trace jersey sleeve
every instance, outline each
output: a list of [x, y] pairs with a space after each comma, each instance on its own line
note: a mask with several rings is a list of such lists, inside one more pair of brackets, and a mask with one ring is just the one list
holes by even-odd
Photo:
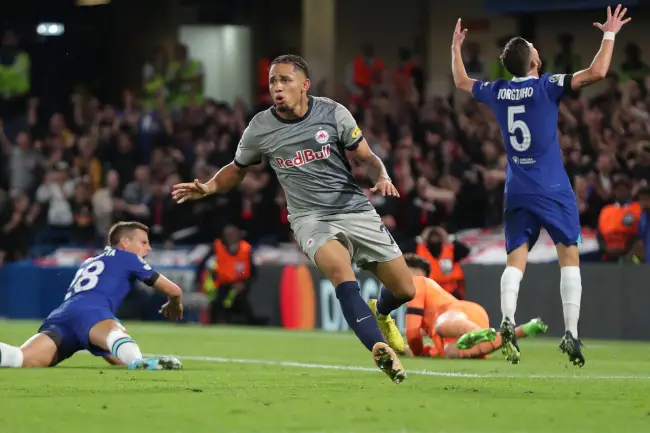
[[560, 100], [565, 94], [571, 90], [571, 86], [572, 74], [557, 74], [553, 75], [549, 74], [544, 74], [541, 79], [542, 81], [542, 85], [546, 91], [550, 99], [556, 102]]
[[337, 104], [335, 111], [335, 117], [339, 139], [343, 144], [347, 150], [355, 150], [363, 138], [362, 130], [358, 126], [356, 121], [347, 108], [340, 104]]
[[234, 160], [235, 165], [241, 168], [259, 164], [262, 162], [262, 155], [260, 150], [259, 141], [255, 136], [253, 129], [254, 127], [251, 121], [251, 123], [244, 131], [237, 147]]
[[477, 101], [490, 105], [492, 104], [493, 96], [494, 82], [488, 82], [480, 80], [476, 80], [472, 87], [472, 94]]
[[160, 275], [146, 262], [146, 261], [135, 254], [127, 253], [124, 260], [126, 263], [127, 269], [130, 277], [134, 278], [152, 287]]

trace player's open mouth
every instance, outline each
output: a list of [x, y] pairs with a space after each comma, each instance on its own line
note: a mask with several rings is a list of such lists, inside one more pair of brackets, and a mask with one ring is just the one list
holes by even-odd
[[274, 98], [275, 104], [282, 104], [284, 101], [284, 97], [282, 96], [277, 96]]

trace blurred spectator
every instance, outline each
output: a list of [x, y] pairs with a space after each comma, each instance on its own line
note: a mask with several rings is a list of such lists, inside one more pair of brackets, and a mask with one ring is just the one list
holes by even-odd
[[599, 215], [605, 203], [599, 195], [590, 190], [589, 181], [585, 176], [575, 176], [573, 185], [578, 205], [581, 226], [585, 227], [598, 228], [598, 223]]
[[556, 55], [550, 68], [554, 73], [567, 74], [573, 73], [581, 69], [581, 63], [582, 65], [581, 57], [573, 51], [573, 46], [574, 38], [572, 34], [567, 33], [558, 34], [558, 43], [560, 47], [560, 51]]
[[161, 46], [157, 48], [149, 62], [144, 65], [142, 73], [143, 91], [144, 96], [142, 102], [145, 108], [152, 109], [156, 106], [159, 97], [167, 98], [169, 94], [168, 83], [168, 71], [169, 59], [167, 51]]
[[110, 170], [106, 175], [105, 186], [94, 193], [92, 199], [93, 218], [95, 223], [96, 235], [105, 241], [109, 230], [114, 221], [114, 201], [121, 201], [120, 196], [121, 192], [119, 174], [114, 170]]
[[3, 153], [9, 157], [4, 161], [0, 161], [0, 167], [8, 173], [8, 183], [10, 186], [12, 195], [17, 194], [31, 194], [36, 185], [35, 184], [39, 169], [42, 163], [42, 156], [38, 150], [33, 149], [30, 137], [26, 132], [19, 132], [16, 138], [16, 143], [14, 146], [5, 135], [3, 129], [3, 123], [0, 118], [0, 140]]
[[411, 87], [415, 88], [417, 94], [421, 96], [424, 95], [424, 89], [425, 83], [424, 72], [422, 68], [419, 64], [413, 57], [411, 50], [405, 47], [400, 47], [398, 51], [399, 64], [398, 65], [395, 72], [393, 85], [398, 97], [402, 97], [409, 93]]
[[40, 186], [36, 192], [36, 205], [39, 212], [44, 208], [46, 211], [46, 227], [39, 233], [38, 244], [52, 244], [67, 243], [70, 238], [70, 230], [73, 226], [74, 218], [72, 208], [70, 202], [75, 190], [75, 182], [69, 178], [68, 171], [68, 163], [59, 160], [55, 165], [52, 171], [48, 172], [45, 177], [44, 183]]
[[[580, 55], [579, 55], [573, 51], [573, 46], [574, 38], [572, 34], [566, 33], [561, 33], [558, 37], [558, 42], [560, 47], [560, 51], [556, 55], [551, 65], [548, 65], [547, 71], [559, 74], [571, 74], [582, 69], [582, 61]], [[575, 97], [579, 96], [579, 92], [574, 91], [571, 88], [568, 94], [571, 97]]]
[[169, 63], [167, 75], [169, 82], [169, 86], [171, 101], [171, 106], [177, 109], [182, 107], [195, 106], [203, 103], [204, 91], [204, 73], [202, 63], [198, 60], [189, 58], [187, 45], [178, 44], [175, 49], [175, 57], [173, 61]]
[[[491, 62], [489, 66], [490, 70], [490, 74], [489, 79], [494, 80], [501, 78], [509, 80], [512, 78], [512, 74], [508, 72], [501, 62], [499, 58], [494, 58]], [[512, 35], [507, 35], [499, 38], [495, 41], [499, 53], [501, 53], [506, 44], [510, 40], [515, 36]]]
[[625, 59], [621, 66], [621, 80], [624, 82], [630, 80], [634, 80], [641, 84], [646, 77], [650, 74], [650, 68], [642, 59], [641, 49], [637, 43], [628, 43], [625, 47]]
[[9, 140], [14, 140], [21, 127], [24, 127], [25, 120], [24, 116], [26, 103], [30, 90], [30, 82], [31, 60], [29, 54], [20, 47], [17, 35], [12, 30], [8, 30], [3, 33], [0, 48], [0, 92], [0, 118], [6, 121], [5, 132]]
[[638, 198], [642, 213], [638, 228], [638, 239], [635, 243], [633, 254], [636, 261], [643, 263], [650, 263], [650, 221], [647, 220], [650, 218], [650, 188], [644, 187], [638, 192]]
[[468, 256], [471, 251], [467, 246], [460, 242], [451, 240], [446, 230], [439, 226], [432, 226], [424, 229], [421, 234], [418, 240], [408, 242], [402, 245], [403, 252], [411, 252], [423, 257], [431, 264], [431, 273], [429, 277], [438, 283], [443, 288], [457, 298], [461, 300], [465, 298], [465, 294], [464, 273], [459, 263]]
[[354, 103], [365, 107], [371, 99], [373, 92], [373, 88], [381, 85], [383, 81], [384, 63], [380, 58], [375, 57], [375, 52], [374, 45], [366, 42], [363, 46], [361, 55], [355, 56], [350, 64], [347, 66], [345, 82], [349, 96]]
[[30, 238], [30, 233], [34, 219], [34, 215], [29, 212], [30, 207], [29, 198], [24, 194], [20, 193], [13, 198], [12, 202], [5, 206], [0, 212], [0, 252], [0, 265], [4, 259], [8, 261], [20, 260], [26, 258], [28, 250]]
[[115, 139], [117, 141], [117, 145], [113, 147], [110, 127], [105, 127], [108, 141], [104, 143], [103, 147], [108, 148], [107, 153], [107, 158], [109, 166], [117, 172], [121, 181], [126, 185], [133, 180], [135, 171], [138, 161], [137, 153], [133, 145], [133, 139], [127, 132], [120, 132]]
[[71, 205], [74, 221], [72, 229], [72, 234], [71, 238], [74, 243], [81, 245], [91, 246], [95, 238], [94, 216], [91, 199], [91, 187], [85, 183], [80, 183], [76, 185], [74, 196], [71, 201]]
[[465, 44], [466, 58], [465, 62], [466, 72], [473, 78], [479, 80], [487, 80], [489, 77], [485, 65], [480, 58], [481, 51], [480, 50], [480, 44], [473, 41], [469, 41]]
[[650, 184], [650, 141], [641, 141], [638, 146], [638, 152], [633, 153], [639, 156], [631, 161], [632, 169], [632, 175], [633, 179], [646, 185]]
[[230, 225], [225, 227], [222, 236], [214, 241], [214, 252], [216, 259], [216, 272], [217, 296], [213, 303], [213, 323], [232, 323], [235, 315], [242, 315], [246, 324], [253, 325], [264, 324], [267, 320], [256, 317], [248, 299], [251, 281], [255, 278], [255, 268], [252, 258], [252, 249], [250, 244], [241, 238], [241, 231], [236, 227]]
[[80, 177], [86, 180], [94, 191], [100, 188], [102, 180], [102, 165], [100, 161], [95, 155], [95, 142], [90, 136], [84, 135], [79, 138], [77, 142], [77, 155], [74, 159], [73, 170], [75, 177]]
[[135, 179], [126, 185], [123, 194], [123, 202], [118, 205], [117, 210], [125, 214], [124, 219], [136, 220], [146, 224], [150, 214], [150, 210], [147, 205], [149, 202], [152, 193], [149, 167], [142, 165], [135, 168]]
[[632, 198], [630, 181], [624, 177], [619, 177], [614, 182], [613, 194], [614, 202], [605, 206], [599, 216], [598, 229], [598, 237], [603, 259], [605, 261], [618, 261], [630, 252], [636, 239], [638, 229], [638, 225], [641, 215], [641, 208], [638, 201], [631, 201]]

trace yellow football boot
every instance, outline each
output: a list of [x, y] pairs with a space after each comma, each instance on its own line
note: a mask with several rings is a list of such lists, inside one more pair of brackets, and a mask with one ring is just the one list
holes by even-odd
[[404, 340], [394, 320], [390, 315], [386, 316], [380, 315], [377, 314], [377, 299], [370, 299], [367, 303], [374, 315], [381, 331], [389, 346], [399, 354], [403, 354], [405, 350], [405, 345]]

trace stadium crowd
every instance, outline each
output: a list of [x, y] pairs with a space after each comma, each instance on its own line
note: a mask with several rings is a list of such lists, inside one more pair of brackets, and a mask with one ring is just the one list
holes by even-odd
[[[0, 193], [0, 262], [21, 259], [32, 253], [31, 246], [58, 245], [101, 246], [113, 220], [130, 218], [152, 226], [152, 241], [165, 246], [217, 238], [226, 224], [233, 223], [244, 230], [252, 244], [272, 244], [292, 241], [283, 194], [267, 162], [252, 168], [239, 189], [227, 194], [194, 203], [175, 205], [169, 194], [171, 185], [194, 177], [205, 182], [221, 167], [230, 162], [244, 128], [255, 113], [267, 107], [263, 101], [250, 108], [240, 101], [231, 106], [214, 100], [192, 101], [181, 109], [173, 109], [162, 92], [145, 110], [131, 90], [125, 90], [121, 101], [111, 106], [90, 95], [73, 94], [70, 112], [50, 111], [35, 96], [28, 99], [18, 132], [6, 133], [3, 124], [17, 119], [0, 121], [2, 175]], [[430, 226], [443, 226], [449, 233], [468, 228], [500, 226], [502, 219], [505, 158], [499, 129], [487, 106], [451, 93], [448, 98], [426, 96], [420, 79], [411, 79], [408, 86], [401, 85], [387, 72], [360, 100], [346, 92], [331, 96], [345, 104], [355, 116], [374, 152], [383, 159], [402, 197], [398, 199], [370, 195], [371, 184], [362, 169], [352, 161], [354, 172], [387, 226], [399, 242], [413, 238]], [[614, 199], [615, 184], [631, 196], [650, 182], [650, 76], [636, 77], [612, 72], [602, 93], [588, 100], [577, 95], [562, 102], [558, 132], [567, 170], [573, 180], [583, 226], [597, 228], [600, 210]], [[469, 60], [468, 69], [480, 73], [481, 62]]]

